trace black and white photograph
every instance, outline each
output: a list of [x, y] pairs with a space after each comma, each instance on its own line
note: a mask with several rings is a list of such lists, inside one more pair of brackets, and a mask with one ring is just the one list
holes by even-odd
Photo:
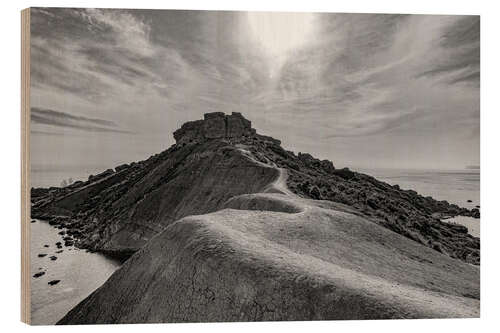
[[23, 199], [23, 321], [34, 325], [125, 324], [463, 318], [480, 318], [481, 217], [480, 174], [480, 15], [137, 9], [31, 7], [23, 11]]

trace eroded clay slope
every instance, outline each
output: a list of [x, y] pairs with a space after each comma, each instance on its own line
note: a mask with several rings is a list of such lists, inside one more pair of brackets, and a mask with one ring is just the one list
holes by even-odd
[[274, 168], [256, 162], [244, 154], [238, 149], [221, 140], [214, 140], [200, 144], [185, 146], [174, 146], [162, 154], [155, 156], [153, 160], [144, 162], [142, 166], [133, 165], [125, 170], [110, 174], [96, 181], [92, 180], [77, 188], [52, 199], [35, 203], [31, 216], [48, 219], [53, 223], [68, 230], [68, 234], [74, 236], [79, 246], [126, 258], [139, 249], [150, 239], [174, 221], [188, 215], [201, 214], [218, 210], [230, 198], [236, 195], [261, 191], [278, 176], [278, 171]]
[[338, 210], [343, 208], [332, 203], [305, 199], [280, 191], [280, 176], [276, 182], [265, 188], [268, 193], [238, 195], [226, 202], [222, 210], [209, 214], [186, 217], [170, 225], [133, 256], [102, 286], [67, 314], [59, 323], [66, 324], [236, 321], [410, 318], [479, 317], [479, 268], [451, 258], [374, 223], [362, 217]]
[[[468, 234], [467, 228], [461, 225], [443, 222], [440, 218], [460, 215], [480, 217], [479, 209], [469, 210], [450, 203], [423, 196], [411, 190], [403, 190], [396, 185], [392, 186], [369, 176], [346, 169], [336, 169], [331, 161], [317, 159], [306, 153], [294, 153], [283, 148], [279, 140], [258, 134], [249, 121], [236, 111], [229, 115], [219, 112], [205, 114], [203, 119], [185, 123], [174, 134], [177, 143], [165, 151], [142, 161], [119, 166], [65, 187], [31, 189], [32, 217], [43, 219], [65, 231], [65, 244], [103, 252], [125, 259], [143, 246], [150, 239], [174, 221], [188, 215], [208, 213], [220, 209], [227, 199], [237, 195], [273, 191], [323, 201], [322, 205], [349, 212], [367, 219], [434, 250], [468, 263], [480, 265], [480, 239]], [[269, 189], [269, 184], [276, 176], [277, 168], [287, 171], [289, 178], [279, 178], [280, 189]]]

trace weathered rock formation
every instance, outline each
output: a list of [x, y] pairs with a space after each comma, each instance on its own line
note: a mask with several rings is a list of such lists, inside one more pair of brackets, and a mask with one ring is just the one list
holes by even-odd
[[201, 142], [211, 139], [227, 139], [255, 136], [256, 132], [251, 126], [251, 122], [242, 116], [241, 113], [234, 112], [230, 115], [226, 115], [221, 112], [206, 113], [203, 120], [191, 121], [183, 124], [181, 128], [174, 132], [174, 137], [178, 145], [179, 144]]
[[197, 121], [187, 123], [174, 133], [176, 144], [144, 161], [119, 166], [65, 188], [32, 189], [32, 217], [44, 219], [65, 232], [65, 243], [129, 259], [106, 283], [69, 313], [60, 323], [94, 323], [271, 320], [461, 317], [476, 317], [479, 312], [479, 267], [467, 263], [479, 265], [479, 239], [468, 234], [465, 227], [439, 221], [440, 216], [475, 215], [472, 211], [381, 182], [372, 177], [346, 169], [336, 169], [331, 161], [317, 159], [306, 153], [295, 154], [282, 148], [279, 140], [257, 134], [242, 114], [212, 113]]
[[[66, 243], [72, 245], [75, 240], [77, 246], [126, 258], [143, 246], [148, 240], [176, 220], [188, 215], [212, 212], [220, 208], [225, 201], [235, 195], [260, 191], [275, 173], [275, 166], [288, 170], [287, 186], [294, 193], [307, 198], [329, 200], [347, 205], [355, 209], [356, 213], [424, 245], [453, 257], [475, 264], [479, 264], [479, 239], [469, 235], [465, 227], [439, 221], [439, 217], [459, 215], [479, 217], [479, 209], [468, 210], [449, 203], [418, 195], [415, 191], [401, 189], [376, 180], [370, 176], [354, 172], [346, 168], [336, 169], [331, 161], [317, 159], [306, 153], [295, 154], [282, 148], [279, 140], [258, 134], [251, 126], [251, 122], [238, 113], [227, 115], [220, 113], [209, 113], [201, 120], [186, 123], [174, 133], [177, 143], [165, 151], [144, 161], [124, 164], [96, 175], [91, 175], [86, 182], [79, 182], [63, 188], [32, 189], [32, 216], [49, 220], [52, 225], [68, 229]], [[241, 146], [249, 153], [241, 154]], [[257, 160], [259, 164], [252, 163], [251, 159]]]
[[173, 134], [177, 144], [181, 145], [191, 143], [200, 143], [215, 139], [228, 139], [233, 143], [250, 138], [255, 138], [264, 141], [268, 141], [280, 145], [282, 142], [271, 137], [257, 134], [255, 129], [252, 129], [251, 122], [245, 118], [238, 112], [234, 112], [230, 115], [226, 115], [221, 112], [206, 113], [203, 120], [190, 121], [182, 125], [180, 129], [176, 130]]

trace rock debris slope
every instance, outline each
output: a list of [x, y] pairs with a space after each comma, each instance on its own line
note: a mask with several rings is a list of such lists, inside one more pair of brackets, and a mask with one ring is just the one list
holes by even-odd
[[[149, 160], [78, 185], [76, 189], [47, 193], [40, 189], [34, 205], [38, 213], [70, 228], [76, 223], [78, 244], [106, 252], [135, 252], [107, 282], [68, 313], [58, 324], [283, 320], [471, 317], [479, 317], [479, 267], [468, 263], [479, 259], [479, 240], [469, 235], [463, 228], [439, 222], [436, 216], [474, 213], [443, 202], [439, 202], [377, 181], [368, 176], [345, 170], [336, 170], [331, 162], [317, 160], [306, 154], [295, 155], [282, 149], [278, 140], [257, 134], [240, 114], [227, 115], [217, 113], [205, 115], [205, 120], [187, 123], [174, 133], [177, 145]], [[104, 200], [111, 194], [101, 192], [114, 187], [124, 188], [117, 198]], [[90, 196], [97, 210], [90, 212], [84, 208]], [[393, 205], [392, 209], [384, 210], [383, 203]], [[335, 201], [337, 191], [344, 194]], [[104, 187], [101, 182], [113, 183]]]

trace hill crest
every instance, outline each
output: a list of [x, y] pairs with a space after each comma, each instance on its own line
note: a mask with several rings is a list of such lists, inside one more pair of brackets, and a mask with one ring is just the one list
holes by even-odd
[[177, 143], [161, 153], [152, 156], [146, 160], [122, 165], [63, 188], [32, 189], [32, 216], [47, 220], [61, 228], [66, 228], [78, 246], [126, 258], [138, 250], [154, 236], [175, 221], [186, 216], [209, 213], [222, 208], [226, 201], [238, 195], [262, 192], [275, 177], [279, 177], [278, 169], [286, 170], [288, 177], [284, 182], [289, 192], [304, 198], [337, 203], [344, 210], [368, 219], [393, 231], [444, 254], [470, 263], [479, 264], [479, 239], [467, 234], [467, 228], [439, 221], [442, 216], [465, 215], [479, 217], [479, 210], [468, 210], [449, 203], [422, 196], [411, 190], [404, 190], [379, 181], [370, 176], [346, 169], [336, 169], [331, 161], [317, 159], [307, 153], [296, 153], [282, 149], [280, 140], [258, 134], [249, 121], [237, 112], [227, 115], [217, 112], [205, 114], [204, 119], [185, 123], [174, 134]]

